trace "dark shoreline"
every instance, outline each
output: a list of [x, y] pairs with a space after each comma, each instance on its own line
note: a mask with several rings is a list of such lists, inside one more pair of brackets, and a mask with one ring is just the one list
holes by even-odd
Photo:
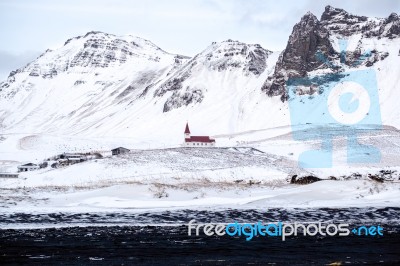
[[[214, 210], [178, 210], [134, 213], [0, 213], [0, 265], [38, 264], [43, 265], [85, 265], [90, 264], [103, 265], [264, 265], [270, 263], [280, 265], [327, 265], [331, 263], [374, 265], [400, 265], [400, 207], [366, 207], [364, 208], [350, 208], [282, 209], [276, 208], [265, 210], [250, 209], [242, 210], [236, 209]], [[358, 236], [354, 235], [329, 237], [313, 236], [290, 236], [283, 242], [280, 237], [255, 237], [250, 241], [246, 241], [245, 237], [215, 236], [206, 236], [202, 233], [198, 236], [188, 236], [187, 223], [194, 218], [197, 223], [230, 223], [234, 221], [253, 223], [260, 221], [267, 222], [300, 222], [347, 223], [352, 226], [361, 225], [381, 225], [384, 229], [384, 236]]]
[[15, 226], [24, 224], [26, 228], [35, 228], [35, 225], [47, 225], [44, 227], [56, 227], [61, 224], [68, 225], [72, 227], [80, 225], [88, 226], [117, 225], [129, 225], [133, 226], [141, 224], [148, 225], [184, 225], [193, 219], [202, 223], [229, 223], [233, 221], [254, 223], [259, 221], [268, 222], [303, 222], [320, 221], [345, 222], [353, 225], [363, 223], [381, 223], [398, 225], [400, 221], [400, 207], [349, 207], [345, 208], [282, 208], [252, 209], [192, 209], [162, 210], [158, 211], [128, 212], [99, 212], [77, 213], [60, 212], [54, 213], [0, 213], [0, 228], [11, 228], [7, 225]]
[[77, 227], [37, 229], [14, 229], [0, 230], [0, 260], [2, 265], [25, 264], [39, 264], [43, 265], [56, 264], [81, 265], [85, 264], [108, 265], [185, 265], [189, 264], [214, 265], [243, 265], [247, 264], [264, 265], [268, 263], [299, 265], [308, 265], [312, 264], [321, 265], [335, 262], [370, 265], [383, 264], [400, 264], [400, 232], [387, 233], [383, 236], [368, 237], [364, 236], [328, 237], [307, 237], [303, 236], [291, 237], [284, 241], [277, 237], [256, 237], [250, 241], [246, 241], [243, 237], [215, 236], [187, 236], [187, 226], [147, 226]]

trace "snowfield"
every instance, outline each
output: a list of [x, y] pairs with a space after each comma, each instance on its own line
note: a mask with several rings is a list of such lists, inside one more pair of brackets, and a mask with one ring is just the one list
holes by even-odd
[[[35, 171], [22, 173], [18, 179], [0, 179], [1, 201], [2, 212], [48, 212], [61, 211], [74, 212], [97, 211], [126, 211], [150, 209], [227, 207], [244, 208], [300, 207], [399, 206], [400, 186], [400, 163], [397, 157], [400, 147], [400, 132], [392, 127], [386, 127], [373, 135], [369, 134], [364, 137], [360, 132], [360, 138], [364, 144], [375, 145], [382, 153], [381, 163], [350, 166], [346, 160], [346, 138], [335, 138], [334, 167], [323, 169], [303, 169], [298, 166], [297, 156], [301, 151], [318, 147], [318, 140], [306, 142], [293, 141], [288, 127], [254, 131], [230, 135], [221, 135], [216, 138], [219, 147], [211, 148], [185, 148], [179, 147], [148, 149], [144, 141], [141, 149], [135, 148], [140, 146], [140, 142], [136, 142], [131, 139], [113, 139], [65, 137], [55, 137], [40, 135], [18, 137], [14, 136], [5, 136], [0, 148], [16, 141], [13, 152], [15, 161], [7, 161], [11, 153], [1, 153], [0, 170], [11, 170], [19, 164], [18, 157], [34, 161], [39, 155], [43, 159], [62, 151], [82, 151], [94, 149], [102, 153], [104, 158], [55, 169], [49, 167]], [[306, 185], [289, 184], [293, 175], [304, 176], [313, 175], [325, 180]], [[131, 149], [130, 153], [111, 157], [110, 149], [119, 143]], [[394, 172], [381, 183], [369, 178], [368, 174], [377, 175], [382, 170], [390, 170]], [[305, 134], [315, 134], [306, 130]], [[337, 180], [331, 180], [333, 175]]]

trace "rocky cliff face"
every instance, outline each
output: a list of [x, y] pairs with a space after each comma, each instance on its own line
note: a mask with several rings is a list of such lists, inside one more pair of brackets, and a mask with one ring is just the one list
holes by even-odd
[[342, 9], [327, 6], [321, 17], [321, 24], [331, 33], [342, 37], [346, 37], [357, 34], [360, 34], [364, 37], [369, 38], [373, 37], [384, 38], [388, 38], [392, 39], [400, 36], [400, 21], [399, 16], [395, 13], [390, 14], [388, 18], [370, 18], [362, 16], [353, 15]]
[[[344, 10], [327, 6], [319, 21], [313, 14], [308, 13], [301, 18], [300, 22], [295, 25], [289, 39], [286, 47], [280, 56], [276, 65], [273, 75], [269, 76], [261, 89], [269, 96], [280, 96], [282, 101], [287, 100], [286, 86], [286, 82], [291, 78], [307, 77], [311, 72], [325, 69], [323, 73], [340, 73], [347, 67], [360, 67], [365, 66], [370, 67], [375, 63], [385, 59], [389, 54], [385, 51], [380, 51], [374, 48], [367, 51], [364, 47], [365, 40], [375, 38], [380, 39], [384, 38], [393, 39], [400, 37], [399, 26], [400, 20], [398, 14], [392, 13], [388, 18], [382, 19], [370, 18], [362, 16], [356, 16], [349, 13]], [[348, 40], [358, 35], [360, 36], [356, 47], [351, 50], [342, 51], [341, 49], [347, 47], [340, 47], [338, 40]]]
[[300, 22], [295, 25], [291, 34], [287, 45], [285, 49], [281, 54], [275, 68], [274, 74], [270, 76], [262, 88], [269, 96], [275, 96], [280, 95], [283, 102], [287, 97], [285, 90], [285, 83], [290, 78], [303, 77], [307, 75], [307, 73], [316, 69], [325, 68], [330, 67], [321, 61], [318, 55], [322, 55], [330, 59], [336, 59], [339, 55], [333, 48], [329, 38], [329, 32], [313, 14], [309, 13], [303, 16]]

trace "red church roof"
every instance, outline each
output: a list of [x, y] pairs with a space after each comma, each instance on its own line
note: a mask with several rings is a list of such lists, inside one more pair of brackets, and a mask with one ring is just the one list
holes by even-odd
[[187, 122], [184, 133], [187, 134], [189, 134], [189, 138], [188, 136], [185, 136], [185, 142], [196, 142], [211, 143], [216, 141], [208, 136], [190, 136], [190, 132], [188, 123]]
[[185, 141], [186, 142], [200, 142], [211, 143], [216, 141], [214, 139], [210, 139], [210, 137], [208, 136], [191, 136], [190, 138], [186, 138]]
[[184, 133], [186, 134], [190, 134], [190, 132], [189, 127], [187, 122], [186, 127]]

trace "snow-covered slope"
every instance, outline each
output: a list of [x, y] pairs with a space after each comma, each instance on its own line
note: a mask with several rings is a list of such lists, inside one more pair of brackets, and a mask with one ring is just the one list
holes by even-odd
[[[164, 107], [164, 112], [192, 103], [198, 103], [202, 102], [206, 95], [214, 100], [220, 96], [225, 97], [223, 90], [228, 89], [233, 94], [237, 92], [243, 91], [247, 92], [245, 86], [264, 72], [269, 65], [270, 69], [275, 60], [272, 55], [272, 60], [268, 59], [272, 52], [264, 49], [259, 45], [249, 45], [235, 41], [229, 40], [221, 43], [214, 43], [205, 50], [190, 60], [164, 83], [155, 93], [156, 96], [161, 96], [170, 91], [174, 92], [168, 99]], [[207, 92], [210, 91], [211, 95]]]
[[25, 67], [11, 73], [7, 81], [1, 84], [1, 120], [3, 128], [12, 128], [14, 132], [62, 131], [76, 133], [92, 128], [96, 128], [102, 120], [119, 113], [121, 119], [126, 118], [125, 110], [130, 103], [144, 94], [149, 86], [157, 83], [173, 69], [186, 60], [186, 57], [167, 53], [148, 41], [140, 38], [130, 36], [120, 37], [99, 32], [90, 32], [84, 36], [68, 40], [63, 47], [54, 51], [48, 50], [36, 60]]

